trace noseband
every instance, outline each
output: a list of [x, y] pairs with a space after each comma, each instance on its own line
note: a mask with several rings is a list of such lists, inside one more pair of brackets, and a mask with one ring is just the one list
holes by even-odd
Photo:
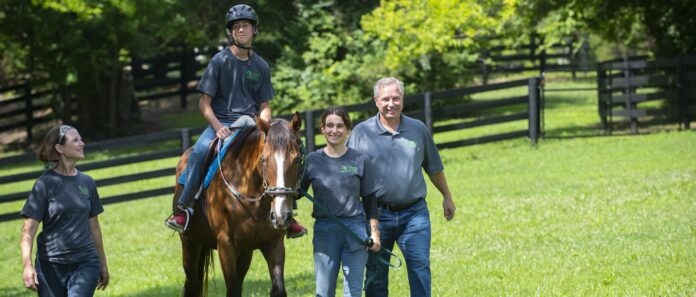
[[266, 167], [266, 161], [262, 156], [261, 163], [262, 161], [263, 183], [264, 191], [262, 196], [279, 196], [281, 195], [294, 196], [296, 200], [299, 194], [300, 183], [303, 177], [305, 160], [306, 150], [302, 141], [298, 136], [297, 143], [300, 149], [300, 162], [298, 170], [298, 178], [295, 187], [286, 187], [268, 186], [268, 181]]

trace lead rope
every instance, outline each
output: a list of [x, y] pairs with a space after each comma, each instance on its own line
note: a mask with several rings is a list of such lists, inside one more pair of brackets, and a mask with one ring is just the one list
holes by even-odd
[[[357, 234], [336, 217], [322, 204], [302, 189], [300, 189], [299, 194], [306, 197], [316, 206], [332, 220], [336, 223], [355, 239], [363, 243], [367, 247], [371, 247], [374, 243], [372, 238], [370, 237], [363, 239]], [[397, 269], [402, 266], [402, 260], [391, 251], [383, 247], [377, 252], [377, 255], [380, 263], [385, 264], [392, 268]], [[380, 254], [387, 254], [388, 256], [392, 256], [399, 262], [396, 264], [391, 264], [391, 262], [384, 259]], [[370, 284], [367, 280], [365, 284]]]

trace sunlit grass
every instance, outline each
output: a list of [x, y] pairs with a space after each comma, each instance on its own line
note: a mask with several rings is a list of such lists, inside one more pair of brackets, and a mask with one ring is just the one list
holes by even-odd
[[[696, 296], [696, 224], [696, 134], [692, 131], [664, 132], [635, 136], [606, 136], [599, 130], [595, 92], [579, 91], [546, 93], [546, 138], [535, 147], [525, 138], [441, 151], [446, 175], [458, 209], [454, 221], [446, 222], [442, 216], [441, 195], [430, 185], [428, 198], [433, 234], [431, 254], [434, 296]], [[171, 196], [161, 196], [131, 202], [108, 205], [100, 217], [112, 279], [111, 287], [96, 296], [179, 296], [184, 278], [181, 262], [179, 238], [162, 224], [171, 207]], [[310, 236], [286, 241], [286, 284], [289, 296], [314, 296], [314, 279], [312, 259], [310, 202], [303, 198], [299, 203], [299, 220], [310, 229]], [[0, 223], [0, 266], [5, 277], [0, 278], [0, 296], [33, 296], [22, 287], [19, 242], [21, 220]], [[262, 256], [256, 252], [245, 286], [245, 296], [267, 296], [270, 288], [268, 274]], [[96, 179], [176, 166], [177, 157], [86, 172]], [[526, 128], [525, 120], [511, 123], [434, 135], [437, 143]], [[170, 186], [175, 182], [171, 176], [100, 188], [103, 197]], [[391, 296], [409, 296], [406, 269], [390, 271]], [[223, 296], [225, 289], [219, 264], [216, 260], [210, 296]], [[33, 181], [0, 186], [0, 191], [29, 191]], [[23, 201], [0, 204], [3, 213], [20, 210]], [[562, 81], [553, 87], [591, 87], [593, 83]], [[503, 92], [479, 99], [490, 100], [507, 94]], [[98, 158], [112, 158], [107, 154]]]

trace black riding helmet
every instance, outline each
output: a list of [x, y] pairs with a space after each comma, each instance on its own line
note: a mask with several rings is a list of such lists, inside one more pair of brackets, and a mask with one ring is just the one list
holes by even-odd
[[234, 21], [241, 20], [247, 20], [251, 22], [254, 27], [253, 39], [257, 36], [259, 32], [259, 23], [257, 15], [253, 8], [248, 5], [243, 4], [239, 4], [234, 6], [229, 9], [226, 15], [226, 29], [230, 30]]

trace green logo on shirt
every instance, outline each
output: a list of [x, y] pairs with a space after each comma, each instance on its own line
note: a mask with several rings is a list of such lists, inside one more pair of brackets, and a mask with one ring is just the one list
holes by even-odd
[[406, 143], [406, 146], [412, 149], [416, 149], [418, 147], [416, 142], [412, 140], [406, 140], [405, 145]]
[[341, 165], [341, 173], [357, 173], [357, 167], [348, 165]]
[[89, 196], [89, 190], [85, 187], [81, 185], [78, 186], [79, 191], [82, 195]]
[[259, 81], [261, 76], [260, 73], [254, 72], [250, 70], [247, 70], [244, 75], [245, 77], [246, 78], [255, 81]]

